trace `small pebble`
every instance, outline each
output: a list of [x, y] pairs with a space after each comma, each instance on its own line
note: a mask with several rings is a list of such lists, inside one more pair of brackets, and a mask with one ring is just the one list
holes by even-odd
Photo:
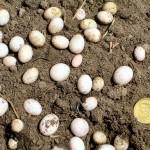
[[26, 10], [24, 8], [20, 8], [19, 13], [19, 17], [23, 17], [25, 14]]

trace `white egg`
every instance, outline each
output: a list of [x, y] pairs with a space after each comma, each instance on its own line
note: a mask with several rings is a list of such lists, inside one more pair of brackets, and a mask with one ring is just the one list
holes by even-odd
[[69, 45], [69, 41], [65, 36], [57, 35], [58, 36], [54, 36], [52, 39], [52, 44], [58, 49], [66, 49]]
[[133, 77], [133, 70], [128, 66], [122, 66], [120, 67], [114, 72], [113, 79], [116, 84], [121, 85], [125, 85], [131, 81]]
[[77, 35], [74, 35], [70, 41], [69, 46], [70, 51], [73, 53], [78, 54], [82, 52], [84, 48], [85, 42], [84, 38], [79, 34], [75, 34]]
[[114, 141], [114, 146], [116, 150], [127, 150], [129, 146], [129, 141], [127, 137], [123, 137], [118, 135], [118, 137], [117, 135]]
[[69, 76], [70, 72], [70, 70], [69, 66], [63, 63], [57, 63], [59, 64], [55, 64], [50, 70], [50, 76], [54, 81], [58, 81], [58, 82], [66, 80]]
[[104, 86], [104, 80], [100, 77], [95, 77], [92, 83], [92, 89], [95, 91], [101, 91]]
[[135, 59], [139, 61], [143, 61], [145, 58], [145, 49], [140, 46], [136, 47], [134, 51], [134, 55]]
[[3, 40], [3, 33], [4, 32], [0, 31], [0, 44]]
[[32, 115], [40, 115], [42, 111], [42, 106], [41, 105], [37, 100], [33, 99], [27, 99], [24, 103], [24, 108], [26, 112]]
[[20, 62], [25, 63], [29, 62], [32, 58], [33, 54], [33, 50], [32, 50], [31, 46], [27, 45], [23, 45], [19, 50], [18, 54], [18, 58]]
[[92, 85], [92, 80], [89, 75], [81, 75], [79, 79], [78, 80], [77, 87], [78, 85], [78, 90], [83, 94], [87, 94], [91, 91]]
[[54, 150], [66, 150], [64, 148], [60, 148], [60, 147], [55, 146], [51, 149]]
[[100, 11], [97, 16], [97, 17], [100, 22], [101, 23], [106, 25], [111, 23], [113, 20], [113, 16], [110, 12], [106, 11]]
[[84, 8], [83, 10], [82, 8], [78, 10], [75, 16], [77, 20], [83, 20], [86, 16], [86, 12], [85, 14]]
[[0, 58], [2, 58], [8, 55], [9, 51], [9, 50], [6, 44], [2, 43], [0, 43]]
[[54, 114], [49, 114], [45, 116], [41, 121], [39, 127], [41, 134], [46, 135], [44, 136], [49, 136], [53, 134], [58, 130], [59, 124], [59, 120], [58, 116], [57, 116]]
[[88, 123], [85, 119], [81, 118], [75, 118], [71, 123], [71, 131], [75, 136], [79, 137], [83, 137], [87, 135], [89, 131], [89, 127]]
[[54, 34], [59, 32], [63, 29], [64, 25], [64, 21], [60, 18], [57, 17], [57, 18], [52, 19], [50, 23], [49, 22], [48, 31], [52, 34]]
[[96, 24], [95, 20], [91, 19], [84, 19], [82, 22], [81, 20], [80, 27], [83, 31], [84, 30], [91, 28], [97, 28], [97, 22]]
[[6, 56], [3, 60], [3, 64], [8, 67], [15, 66], [16, 66], [17, 59], [15, 57], [11, 56]]
[[0, 26], [4, 26], [5, 25], [9, 22], [10, 16], [8, 11], [4, 9], [1, 9], [0, 12]]
[[44, 18], [48, 20], [50, 20], [56, 17], [61, 17], [62, 14], [61, 9], [60, 9], [56, 7], [51, 7], [47, 9], [44, 13]]
[[39, 31], [35, 30], [31, 32], [30, 31], [29, 38], [30, 42], [36, 47], [43, 47], [46, 41], [46, 40], [45, 36]]
[[17, 149], [18, 142], [11, 138], [8, 140], [8, 147], [10, 150], [14, 150]]
[[86, 29], [84, 32], [84, 35], [87, 40], [91, 42], [96, 42], [100, 41], [101, 38], [101, 34], [99, 30], [95, 28], [88, 28], [90, 29]]
[[17, 132], [18, 133], [22, 131], [24, 127], [24, 122], [23, 124], [22, 120], [18, 119], [14, 119], [11, 123], [11, 129], [13, 132]]
[[24, 39], [23, 38], [19, 36], [16, 36], [12, 38], [9, 43], [9, 49], [10, 47], [11, 51], [16, 52], [18, 52], [20, 48], [20, 47], [24, 45]]
[[115, 150], [114, 146], [113, 146], [109, 144], [105, 144], [98, 146], [99, 147], [95, 150]]
[[23, 75], [22, 79], [23, 83], [28, 84], [30, 84], [36, 81], [38, 77], [39, 73], [38, 69], [34, 67], [29, 69], [23, 74]]
[[9, 106], [7, 101], [1, 97], [0, 98], [0, 116], [3, 116], [6, 112], [7, 111]]
[[86, 98], [86, 99], [84, 103], [82, 103], [82, 107], [87, 111], [91, 111], [95, 109], [97, 106], [98, 101], [97, 100], [95, 97], [90, 97]]
[[103, 11], [107, 11], [111, 13], [112, 15], [116, 14], [117, 10], [117, 5], [113, 2], [107, 2], [103, 5], [102, 9]]
[[104, 133], [100, 131], [96, 131], [93, 135], [92, 137], [94, 142], [94, 143], [99, 145], [100, 144], [105, 144], [107, 142], [107, 138], [105, 134]]
[[83, 140], [81, 138], [77, 137], [72, 137], [70, 140], [69, 144], [70, 146], [70, 150], [85, 150], [85, 146]]

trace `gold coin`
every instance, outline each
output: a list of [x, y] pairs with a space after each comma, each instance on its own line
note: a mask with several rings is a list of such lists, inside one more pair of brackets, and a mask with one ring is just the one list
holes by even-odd
[[150, 124], [150, 98], [145, 98], [140, 100], [135, 104], [134, 109], [134, 115], [136, 119], [140, 122], [144, 124]]

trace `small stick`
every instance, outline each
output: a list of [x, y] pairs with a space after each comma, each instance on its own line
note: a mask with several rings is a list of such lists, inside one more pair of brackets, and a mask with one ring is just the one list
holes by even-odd
[[114, 48], [119, 45], [119, 43], [115, 43], [115, 45], [114, 43], [112, 48]]
[[10, 101], [5, 95], [4, 97], [1, 93], [0, 95], [1, 97], [8, 101], [11, 107], [15, 114], [17, 119], [19, 119], [20, 118], [16, 110], [15, 109], [15, 108], [12, 102], [11, 103], [11, 99]]
[[110, 42], [109, 47], [109, 53], [112, 53], [113, 48], [113, 44], [114, 43]]
[[110, 27], [114, 24], [115, 20], [114, 18], [112, 22], [107, 28], [106, 31], [102, 37], [102, 40], [108, 33], [108, 31]]
[[77, 13], [84, 5], [86, 1], [87, 0], [84, 0], [82, 4], [79, 8], [79, 10], [78, 8], [75, 14], [72, 19], [73, 21], [75, 18]]
[[66, 12], [64, 8], [62, 9], [64, 16], [64, 25], [66, 22]]
[[57, 138], [61, 136], [59, 135], [52, 135], [49, 137], [53, 138]]

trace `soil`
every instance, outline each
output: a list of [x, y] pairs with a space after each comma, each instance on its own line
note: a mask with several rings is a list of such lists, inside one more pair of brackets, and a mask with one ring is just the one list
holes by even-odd
[[[129, 137], [129, 150], [150, 150], [150, 133], [149, 126], [140, 123], [133, 117], [133, 108], [136, 102], [141, 98], [150, 97], [150, 50], [146, 50], [146, 59], [142, 62], [135, 61], [133, 57], [133, 51], [136, 46], [146, 43], [150, 44], [150, 0], [112, 0], [118, 5], [118, 11], [115, 17], [115, 23], [109, 29], [107, 36], [100, 42], [96, 43], [86, 42], [84, 51], [82, 52], [83, 58], [83, 64], [78, 68], [71, 67], [71, 61], [74, 55], [67, 50], [56, 50], [51, 44], [51, 36], [47, 30], [48, 23], [43, 17], [44, 10], [51, 6], [56, 6], [65, 9], [66, 15], [66, 24], [63, 31], [58, 34], [64, 35], [70, 39], [73, 35], [84, 32], [79, 28], [80, 21], [72, 20], [76, 10], [83, 2], [83, 0], [8, 0], [0, 0], [0, 8], [5, 8], [10, 12], [11, 18], [10, 22], [5, 26], [0, 28], [4, 35], [4, 43], [8, 44], [11, 38], [16, 35], [22, 36], [25, 40], [25, 42], [30, 44], [28, 40], [28, 34], [34, 29], [41, 31], [46, 37], [46, 44], [41, 48], [33, 48], [34, 54], [32, 61], [25, 64], [17, 63], [17, 69], [9, 69], [2, 64], [2, 60], [0, 60], [0, 93], [10, 98], [14, 105], [19, 115], [25, 124], [24, 130], [18, 134], [11, 133], [9, 126], [11, 121], [16, 118], [11, 108], [7, 111], [5, 115], [0, 118], [0, 150], [7, 150], [7, 142], [10, 137], [18, 139], [18, 150], [49, 150], [56, 146], [69, 149], [68, 143], [70, 138], [73, 136], [69, 127], [72, 120], [77, 117], [81, 117], [86, 119], [90, 126], [89, 134], [83, 139], [87, 149], [96, 149], [90, 137], [95, 131], [100, 130], [106, 134], [108, 139], [107, 143], [113, 144], [114, 139], [117, 134]], [[101, 76], [105, 82], [105, 86], [101, 92], [91, 91], [88, 95], [84, 96], [79, 93], [76, 85], [78, 79], [82, 74], [86, 74], [90, 75], [92, 79], [97, 76]], [[54, 113], [59, 116], [60, 120], [59, 130], [54, 134], [60, 137], [47, 137], [40, 134], [38, 127], [40, 120], [49, 113]], [[112, 81], [112, 77], [114, 70], [123, 65], [127, 65], [133, 68], [134, 72], [134, 78], [130, 83], [122, 87], [115, 85]], [[60, 62], [68, 64], [71, 68], [71, 74], [67, 80], [59, 83], [52, 81], [49, 75], [49, 69], [55, 64]], [[23, 102], [29, 98], [33, 98], [39, 101], [43, 108], [42, 114], [38, 116], [32, 116], [26, 113], [23, 107]], [[87, 14], [86, 18], [94, 18], [101, 8], [103, 3], [109, 0], [87, 0], [84, 7]], [[24, 85], [21, 79], [24, 72], [31, 67], [37, 67], [40, 72], [38, 80], [34, 83], [30, 85]], [[86, 112], [80, 108], [80, 104], [87, 96], [95, 96], [98, 100], [98, 107], [94, 110], [90, 112]], [[109, 51], [109, 44], [110, 41], [120, 44], [113, 49], [113, 51], [110, 55]], [[108, 26], [98, 25], [98, 29], [104, 34]], [[16, 56], [18, 55], [10, 52], [10, 55]]]

